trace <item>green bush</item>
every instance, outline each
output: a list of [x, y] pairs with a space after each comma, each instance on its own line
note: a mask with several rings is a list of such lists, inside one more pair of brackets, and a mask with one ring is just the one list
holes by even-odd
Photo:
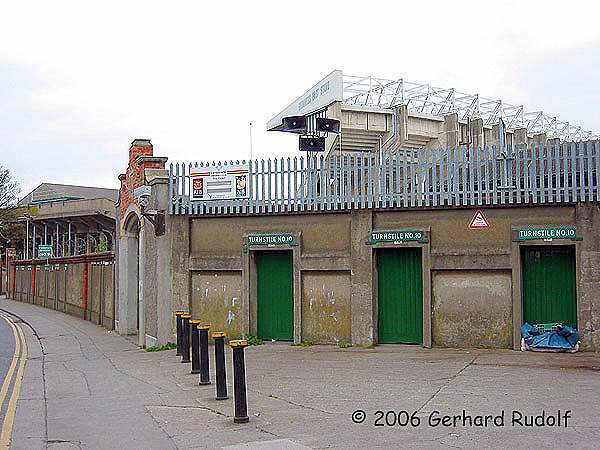
[[301, 343], [295, 344], [296, 343], [291, 344], [292, 346], [303, 347], [309, 347], [314, 345], [312, 342], [308, 341], [302, 341]]
[[168, 341], [165, 345], [158, 347], [160, 346], [154, 346], [148, 347], [146, 348], [146, 352], [155, 352], [169, 350], [176, 349], [176, 344], [169, 342]]
[[244, 339], [248, 341], [248, 345], [252, 346], [263, 345], [263, 340], [259, 337], [248, 333], [244, 335]]
[[350, 342], [341, 342], [337, 345], [340, 346], [338, 347], [343, 349], [352, 347], [352, 343]]

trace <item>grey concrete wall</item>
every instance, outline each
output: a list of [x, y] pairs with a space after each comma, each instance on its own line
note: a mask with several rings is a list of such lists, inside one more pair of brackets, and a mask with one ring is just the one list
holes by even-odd
[[582, 347], [588, 350], [600, 351], [600, 235], [600, 206], [578, 206], [575, 211], [578, 234], [583, 238], [579, 245], [578, 265], [578, 323], [582, 336]]
[[[192, 310], [200, 312], [202, 319], [208, 312], [210, 321], [226, 327], [225, 331], [239, 335], [254, 329], [256, 301], [255, 295], [243, 295], [242, 289], [248, 291], [253, 279], [252, 274], [243, 275], [244, 271], [254, 272], [254, 258], [243, 259], [242, 248], [247, 234], [289, 231], [296, 233], [301, 244], [294, 252], [295, 331], [294, 335], [297, 342], [303, 341], [320, 342], [322, 338], [329, 342], [342, 339], [349, 340], [348, 333], [343, 330], [346, 324], [338, 325], [339, 320], [347, 320], [348, 315], [342, 310], [337, 311], [336, 320], [322, 321], [305, 308], [303, 285], [303, 276], [310, 271], [319, 274], [326, 290], [338, 293], [340, 276], [327, 276], [328, 271], [349, 271], [351, 225], [349, 214], [332, 214], [330, 215], [276, 216], [267, 221], [259, 217], [250, 217], [233, 221], [228, 218], [210, 218], [191, 221], [191, 240], [188, 270], [192, 270]], [[226, 293], [232, 292], [229, 283], [236, 287], [240, 281], [240, 297], [244, 301], [233, 309], [231, 295], [221, 298]], [[230, 323], [224, 324], [232, 315], [236, 318]], [[323, 324], [328, 326], [325, 330], [316, 331]], [[200, 307], [202, 299], [204, 306]]]
[[376, 331], [373, 279], [373, 258], [370, 249], [364, 244], [368, 238], [369, 234], [373, 228], [373, 219], [371, 211], [361, 210], [354, 210], [351, 214], [352, 219], [351, 228], [352, 233], [350, 262], [351, 266], [351, 320], [352, 340], [353, 344], [362, 345], [370, 345], [376, 342], [375, 329]]
[[191, 224], [191, 257], [200, 259], [206, 256], [233, 257], [239, 258], [244, 241], [244, 234], [259, 232], [263, 233], [287, 231], [299, 231], [302, 235], [302, 255], [307, 256], [349, 256], [350, 238], [350, 214], [321, 214], [320, 215], [284, 216], [270, 216], [266, 221], [264, 217], [248, 217], [235, 219], [227, 218], [210, 218], [193, 220]]
[[524, 145], [528, 143], [527, 129], [525, 128], [520, 128], [513, 131], [513, 145], [515, 146]]
[[[158, 340], [158, 344], [162, 345], [169, 341], [174, 342], [175, 338], [173, 332], [175, 324], [173, 315], [172, 274], [173, 266], [172, 262], [171, 241], [171, 237], [168, 233], [159, 237], [154, 234], [153, 238], [155, 242], [156, 254], [155, 262], [156, 294], [156, 336]], [[167, 212], [168, 208], [168, 180], [166, 177], [166, 172], [155, 173], [156, 177], [152, 178], [147, 174], [148, 183], [152, 186], [153, 192], [155, 193], [152, 205], [155, 209]], [[164, 220], [169, 221], [173, 220], [167, 215]]]
[[117, 329], [119, 333], [124, 335], [135, 334], [137, 330], [138, 290], [137, 266], [138, 262], [138, 240], [137, 236], [130, 234], [119, 236], [118, 269], [118, 303], [119, 315]]
[[[186, 311], [191, 311], [190, 278], [190, 221], [187, 217], [177, 216], [171, 216], [167, 222], [167, 235], [170, 241], [171, 277], [171, 312], [180, 309]], [[171, 325], [171, 335], [175, 336], [176, 331], [175, 329], [176, 325], [174, 317], [171, 313], [171, 319], [164, 319], [170, 321]]]
[[103, 278], [103, 288], [104, 286], [103, 299], [104, 302], [103, 311], [102, 325], [111, 330], [115, 328], [114, 324], [116, 312], [115, 304], [116, 282], [115, 272], [116, 268], [114, 264], [102, 265], [104, 273]]
[[[157, 289], [159, 282], [157, 268], [157, 259], [154, 255], [158, 256], [156, 241], [154, 237], [154, 231], [153, 227], [149, 221], [145, 219], [144, 223], [145, 229], [145, 245], [144, 254], [149, 256], [145, 257], [144, 270], [144, 286], [145, 322], [145, 334], [156, 338], [158, 333], [157, 310], [158, 306]], [[164, 301], [168, 299], [160, 299]]]
[[449, 146], [453, 148], [459, 144], [460, 135], [459, 130], [459, 125], [457, 112], [444, 117], [444, 138], [441, 144]]
[[211, 324], [211, 331], [225, 331], [230, 339], [242, 338], [244, 331], [244, 324], [242, 316], [242, 274], [238, 271], [200, 271], [193, 272], [191, 277], [192, 297], [192, 303], [191, 312], [193, 316]]
[[90, 316], [90, 320], [96, 323], [100, 323], [101, 319], [102, 287], [102, 268], [98, 264], [92, 263], [89, 266], [89, 272], [88, 279], [89, 283], [88, 296], [88, 303]]
[[434, 271], [432, 277], [432, 293], [433, 297], [432, 308], [432, 329], [433, 345], [437, 347], [461, 347], [512, 348], [512, 304], [511, 275], [510, 271], [487, 270], [449, 270], [447, 271]]
[[471, 135], [472, 145], [474, 149], [483, 148], [485, 144], [484, 142], [483, 119], [480, 118], [471, 120], [471, 129], [470, 131]]
[[302, 342], [335, 344], [352, 341], [351, 326], [351, 280], [350, 273], [346, 271], [330, 271], [326, 272], [314, 271], [304, 271], [302, 277]]
[[[574, 209], [570, 207], [538, 207], [536, 208], [501, 208], [485, 209], [484, 213], [491, 225], [490, 229], [473, 230], [469, 229], [469, 224], [476, 210], [471, 209], [381, 212], [374, 213], [373, 228], [382, 230], [418, 228], [426, 225], [431, 227], [432, 256], [439, 256], [433, 264], [445, 268], [470, 268], [460, 266], [468, 263], [459, 261], [472, 256], [484, 256], [487, 261], [499, 259], [495, 264], [501, 264], [503, 268], [510, 268], [509, 258], [512, 238], [510, 228], [528, 226], [532, 224], [562, 225], [575, 223]], [[475, 261], [481, 268], [485, 265]], [[452, 263], [447, 267], [444, 262]]]
[[[355, 345], [367, 345], [377, 342], [377, 299], [373, 247], [365, 244], [371, 231], [419, 229], [426, 232], [429, 241], [422, 245], [423, 263], [424, 345], [463, 347], [509, 347], [517, 344], [521, 305], [519, 246], [525, 244], [513, 242], [514, 228], [525, 227], [575, 225], [583, 240], [577, 242], [577, 282], [579, 325], [585, 349], [600, 349], [596, 330], [600, 329], [599, 302], [595, 294], [600, 288], [599, 215], [597, 206], [546, 206], [541, 207], [497, 208], [483, 209], [491, 227], [483, 230], [470, 230], [469, 223], [476, 211], [471, 209], [400, 211], [355, 210], [351, 212], [323, 214], [279, 215], [256, 217], [169, 217], [167, 236], [170, 242], [172, 303], [169, 315], [177, 308], [187, 309], [236, 336], [252, 328], [253, 261], [242, 249], [248, 233], [292, 232], [299, 236], [299, 246], [294, 248], [295, 317], [295, 335], [298, 341], [329, 343], [351, 339]], [[244, 300], [239, 307], [232, 300], [239, 295]], [[552, 243], [573, 245], [572, 241]], [[173, 324], [169, 316], [164, 323]], [[334, 305], [330, 303], [333, 291]]]
[[84, 262], [55, 262], [51, 260], [49, 265], [43, 264], [36, 264], [36, 296], [31, 294], [32, 272], [29, 265], [21, 265], [17, 267], [14, 292], [9, 292], [9, 297], [15, 300], [32, 303], [48, 308], [53, 309], [86, 319], [110, 329], [114, 329], [114, 273], [115, 267], [113, 261], [103, 262], [88, 262], [88, 301], [86, 314], [84, 315], [83, 301], [84, 273]]

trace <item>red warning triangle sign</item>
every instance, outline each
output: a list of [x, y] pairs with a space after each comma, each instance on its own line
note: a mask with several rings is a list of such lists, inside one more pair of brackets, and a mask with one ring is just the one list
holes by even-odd
[[474, 215], [470, 222], [469, 227], [471, 229], [485, 229], [490, 228], [490, 225], [488, 221], [481, 210], [477, 210]]

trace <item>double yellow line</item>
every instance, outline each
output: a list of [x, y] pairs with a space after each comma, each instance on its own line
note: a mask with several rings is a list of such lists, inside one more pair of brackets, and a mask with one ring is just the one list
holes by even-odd
[[[10, 365], [0, 391], [0, 408], [4, 406], [5, 400], [14, 376], [14, 385], [9, 399], [0, 434], [0, 449], [10, 449], [12, 430], [16, 411], [17, 403], [20, 393], [25, 363], [27, 358], [27, 347], [25, 337], [21, 327], [14, 323], [10, 317], [0, 312], [0, 317], [6, 321], [12, 329], [15, 340], [15, 351]], [[17, 369], [15, 375], [15, 367]]]

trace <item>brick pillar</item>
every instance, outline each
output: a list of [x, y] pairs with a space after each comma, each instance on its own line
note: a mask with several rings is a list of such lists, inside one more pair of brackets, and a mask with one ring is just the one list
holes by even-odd
[[135, 139], [131, 144], [129, 151], [129, 158], [127, 172], [123, 175], [118, 176], [121, 181], [121, 187], [119, 195], [119, 211], [122, 218], [128, 207], [133, 203], [137, 203], [133, 194], [134, 189], [144, 184], [144, 165], [138, 162], [138, 157], [143, 156], [149, 157], [153, 155], [153, 147], [149, 139]]
[[[162, 269], [164, 265], [157, 265], [156, 242], [153, 226], [141, 216], [141, 208], [134, 194], [135, 188], [152, 183], [146, 176], [147, 171], [164, 170], [166, 158], [154, 157], [152, 143], [147, 139], [134, 139], [129, 149], [129, 160], [126, 172], [118, 177], [121, 183], [117, 208], [118, 235], [116, 236], [117, 248], [117, 270], [118, 308], [119, 334], [129, 334], [135, 331], [136, 314], [141, 307], [139, 319], [139, 341], [141, 346], [145, 345], [146, 331], [145, 312], [149, 305], [153, 307], [157, 301], [170, 303], [169, 291], [163, 292], [165, 296], [158, 299], [155, 284], [158, 274], [158, 268]], [[137, 216], [143, 231], [133, 228], [125, 229], [126, 214], [133, 213]], [[163, 189], [153, 186], [151, 198], [161, 191], [167, 202], [168, 188]], [[169, 335], [161, 329], [163, 338], [168, 339]], [[168, 187], [168, 175], [162, 174], [165, 179]]]

